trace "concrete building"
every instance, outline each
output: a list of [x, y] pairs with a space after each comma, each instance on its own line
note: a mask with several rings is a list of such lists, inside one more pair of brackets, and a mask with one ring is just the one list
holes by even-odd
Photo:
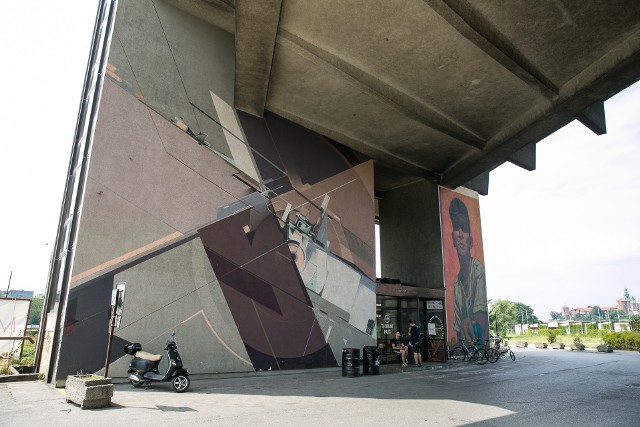
[[[106, 0], [101, 2], [60, 222], [38, 350], [40, 371], [58, 383], [74, 372], [100, 372], [105, 363], [110, 296], [116, 284], [126, 284], [124, 308], [111, 355], [110, 375], [124, 374], [129, 359], [120, 351], [126, 342], [141, 342], [146, 350], [158, 352], [173, 329], [192, 373], [287, 369], [339, 365], [344, 347], [378, 346], [385, 351], [395, 329], [406, 333], [409, 318], [422, 325], [424, 360], [442, 360], [448, 343], [488, 336], [487, 307], [478, 194], [487, 195], [490, 171], [507, 161], [533, 171], [537, 142], [576, 118], [598, 134], [606, 132], [603, 101], [640, 79], [640, 5], [633, 2], [463, 2], [455, 0], [363, 1]], [[374, 224], [379, 223], [382, 280], [376, 280]]]

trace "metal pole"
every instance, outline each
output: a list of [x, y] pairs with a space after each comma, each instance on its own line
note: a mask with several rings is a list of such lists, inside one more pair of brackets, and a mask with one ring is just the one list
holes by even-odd
[[7, 299], [9, 296], [9, 292], [10, 286], [12, 275], [12, 271], [10, 271], [10, 275], [8, 283], [7, 290], [5, 296]]
[[116, 290], [116, 297], [115, 304], [112, 304], [111, 309], [111, 318], [109, 335], [107, 351], [105, 363], [105, 372], [104, 377], [107, 378], [108, 374], [112, 344], [114, 328], [115, 328], [116, 310], [117, 305], [120, 298], [120, 290]]

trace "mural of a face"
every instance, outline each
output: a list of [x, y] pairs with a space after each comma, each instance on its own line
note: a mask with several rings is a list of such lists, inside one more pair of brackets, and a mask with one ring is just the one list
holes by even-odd
[[477, 340], [484, 340], [488, 338], [488, 329], [486, 287], [480, 220], [479, 204], [477, 199], [449, 190], [441, 188], [442, 224], [445, 271], [446, 305], [448, 318], [454, 320], [448, 324], [448, 335], [450, 345], [454, 345], [463, 339], [468, 343]]
[[459, 257], [469, 257], [473, 246], [473, 240], [470, 235], [469, 231], [465, 231], [460, 227], [453, 229], [452, 236], [454, 247], [455, 247]]

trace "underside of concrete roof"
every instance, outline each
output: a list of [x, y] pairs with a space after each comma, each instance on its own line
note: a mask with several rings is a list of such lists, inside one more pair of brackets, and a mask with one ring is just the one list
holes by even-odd
[[273, 0], [164, 0], [170, 4], [235, 35], [235, 108], [260, 117], [266, 109], [372, 157], [376, 162], [376, 190], [379, 194], [422, 177], [453, 189], [464, 185], [486, 195], [490, 171], [508, 161], [529, 170], [535, 169], [535, 143], [577, 118], [598, 135], [606, 132], [604, 101], [640, 79], [640, 2], [559, 0], [533, 2], [524, 0], [471, 2], [463, 0], [319, 0], [315, 1]]

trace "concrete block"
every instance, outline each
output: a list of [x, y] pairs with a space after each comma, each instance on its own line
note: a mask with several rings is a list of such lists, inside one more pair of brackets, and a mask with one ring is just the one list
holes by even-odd
[[107, 407], [111, 406], [111, 398], [113, 395], [113, 385], [110, 378], [106, 378], [95, 375], [68, 375], [65, 385], [66, 391], [66, 401], [75, 403], [80, 405], [81, 409], [90, 409]]

